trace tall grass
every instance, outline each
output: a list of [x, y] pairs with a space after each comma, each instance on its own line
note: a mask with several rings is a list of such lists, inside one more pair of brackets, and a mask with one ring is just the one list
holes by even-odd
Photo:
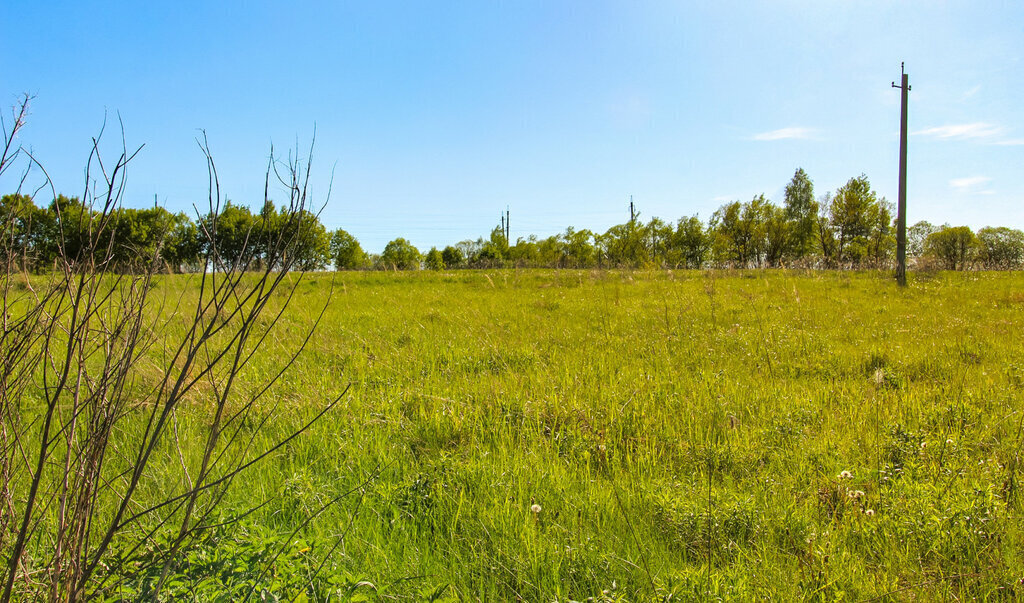
[[[335, 295], [305, 352], [275, 388], [272, 403], [291, 410], [275, 422], [249, 427], [256, 447], [302, 425], [351, 381], [353, 388], [304, 438], [290, 442], [225, 497], [222, 512], [256, 508], [240, 522], [209, 533], [208, 540], [174, 565], [168, 592], [180, 596], [354, 597], [508, 600], [595, 600], [730, 599], [1010, 598], [1021, 594], [1020, 452], [1022, 447], [1024, 363], [1024, 276], [1018, 273], [915, 274], [904, 291], [880, 273], [531, 271], [307, 275], [263, 351], [242, 370], [241, 389], [275, 374], [297, 336], [307, 332], [333, 281]], [[170, 296], [195, 294], [183, 277], [157, 277], [157, 291]], [[184, 442], [203, 418], [199, 406], [178, 425]], [[169, 468], [179, 461], [166, 449], [162, 462]], [[269, 571], [250, 569], [272, 558]]]

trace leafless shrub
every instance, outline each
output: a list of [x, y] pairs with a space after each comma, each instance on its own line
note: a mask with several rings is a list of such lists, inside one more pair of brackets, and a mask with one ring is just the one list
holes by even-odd
[[[176, 299], [161, 298], [154, 285], [158, 261], [142, 261], [132, 270], [108, 270], [112, 256], [110, 229], [124, 193], [126, 169], [134, 156], [121, 138], [121, 152], [114, 163], [103, 162], [100, 151], [100, 132], [87, 162], [84, 204], [90, 210], [57, 217], [59, 251], [52, 273], [30, 277], [8, 253], [0, 289], [3, 304], [0, 351], [0, 549], [6, 562], [2, 601], [13, 597], [73, 601], [101, 594], [122, 578], [105, 569], [138, 559], [148, 543], [166, 543], [158, 555], [147, 554], [148, 569], [160, 568], [160, 578], [150, 595], [156, 599], [178, 556], [208, 530], [225, 522], [214, 514], [236, 477], [305, 431], [336, 405], [341, 396], [323, 406], [308, 423], [267, 448], [256, 450], [256, 434], [276, 415], [276, 403], [261, 401], [304, 349], [316, 323], [273, 378], [255, 388], [240, 386], [242, 368], [257, 355], [295, 293], [301, 278], [288, 277], [295, 259], [291, 249], [309, 217], [309, 160], [269, 161], [266, 192], [273, 177], [289, 194], [283, 215], [289, 226], [261, 245], [264, 261], [256, 261], [254, 243], [236, 260], [226, 261], [218, 251], [215, 237], [222, 197], [217, 172], [205, 135], [198, 142], [208, 166], [209, 192], [203, 263], [187, 293]], [[9, 132], [5, 123], [0, 171], [6, 171], [25, 153], [29, 166], [42, 167], [16, 144], [15, 138], [24, 121], [29, 98], [23, 99]], [[186, 400], [205, 418], [204, 435], [183, 453], [177, 430], [179, 411]], [[174, 449], [180, 461], [179, 475], [162, 476], [159, 488], [154, 486], [154, 459]], [[63, 241], [74, 219], [75, 231], [88, 234], [73, 252]], [[253, 243], [263, 234], [252, 232]]]

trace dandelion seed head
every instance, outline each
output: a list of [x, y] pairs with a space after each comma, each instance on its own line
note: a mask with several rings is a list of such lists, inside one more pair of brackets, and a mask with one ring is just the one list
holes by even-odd
[[538, 514], [540, 513], [542, 509], [540, 505], [535, 503], [536, 504], [531, 505], [530, 509], [534, 514]]
[[853, 474], [849, 471], [847, 470], [843, 470], [839, 475], [840, 480], [841, 479], [851, 479], [853, 478]]

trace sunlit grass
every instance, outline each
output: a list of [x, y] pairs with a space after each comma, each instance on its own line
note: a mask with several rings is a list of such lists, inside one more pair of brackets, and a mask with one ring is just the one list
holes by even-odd
[[[271, 500], [266, 507], [218, 533], [179, 567], [178, 593], [246, 592], [254, 575], [244, 569], [281, 545], [287, 551], [258, 585], [284, 598], [350, 596], [478, 600], [689, 599], [694, 597], [857, 600], [894, 593], [895, 598], [1008, 597], [1022, 593], [1020, 499], [1024, 369], [1024, 275], [1017, 273], [915, 274], [905, 290], [880, 273], [712, 272], [464, 271], [455, 273], [347, 273], [306, 275], [290, 308], [244, 376], [248, 385], [268, 380], [299, 344], [326, 302], [327, 312], [304, 353], [263, 404], [281, 411], [256, 439], [263, 446], [302, 423], [351, 383], [343, 402], [304, 436], [240, 478], [225, 504], [226, 515]], [[156, 298], [192, 295], [184, 277], [164, 277]], [[362, 488], [329, 508], [289, 541], [292, 531], [336, 495], [361, 484]], [[204, 402], [199, 394], [188, 412], [201, 416]], [[161, 462], [179, 463], [177, 452], [167, 449]], [[182, 415], [182, 432], [187, 439], [190, 418]], [[333, 549], [318, 576], [312, 573]]]

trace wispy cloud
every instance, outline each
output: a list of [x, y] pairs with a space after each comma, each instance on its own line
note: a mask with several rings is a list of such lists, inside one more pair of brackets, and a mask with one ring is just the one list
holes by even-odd
[[956, 178], [949, 180], [949, 186], [953, 189], [959, 192], [984, 192], [975, 190], [981, 186], [991, 182], [991, 178], [983, 176], [970, 176], [972, 177]]
[[969, 99], [975, 96], [981, 89], [981, 85], [979, 84], [967, 90], [963, 93], [962, 98], [965, 100]]
[[814, 129], [803, 127], [788, 127], [779, 129], [755, 134], [751, 140], [760, 141], [795, 140], [804, 140], [813, 139], [816, 131]]
[[1003, 134], [1004, 128], [997, 125], [985, 122], [973, 122], [975, 123], [957, 124], [940, 126], [936, 126], [913, 132], [914, 135], [928, 136], [941, 139], [982, 139], [995, 137]]
[[1019, 146], [1024, 145], [1024, 139], [1017, 138], [1019, 139], [1008, 139], [996, 141], [991, 144], [1002, 146]]

